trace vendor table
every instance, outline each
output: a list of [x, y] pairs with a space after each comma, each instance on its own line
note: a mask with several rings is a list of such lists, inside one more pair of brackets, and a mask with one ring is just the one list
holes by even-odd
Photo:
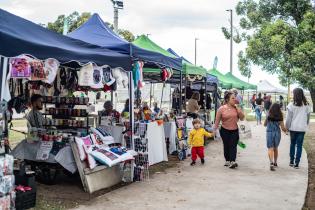
[[11, 153], [15, 158], [23, 160], [27, 160], [36, 162], [51, 163], [58, 163], [62, 166], [67, 170], [73, 173], [77, 170], [77, 167], [74, 159], [72, 150], [70, 146], [66, 146], [59, 151], [56, 156], [50, 153], [48, 159], [44, 161], [36, 159], [37, 153], [40, 147], [40, 142], [37, 142], [29, 143], [25, 140], [24, 140], [18, 144], [12, 151]]
[[169, 154], [171, 154], [176, 151], [177, 151], [176, 144], [176, 123], [174, 122], [165, 122], [164, 125], [165, 138], [168, 138], [169, 140]]
[[156, 122], [151, 122], [147, 124], [147, 129], [148, 149], [148, 153], [149, 165], [153, 165], [160, 162], [164, 161], [168, 161], [168, 157], [167, 155], [165, 138], [164, 127], [163, 125], [158, 125], [158, 123]]

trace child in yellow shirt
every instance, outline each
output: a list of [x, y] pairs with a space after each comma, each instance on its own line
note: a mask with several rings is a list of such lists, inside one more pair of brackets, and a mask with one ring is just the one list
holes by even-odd
[[189, 134], [188, 145], [190, 145], [191, 149], [192, 160], [191, 165], [192, 166], [196, 164], [197, 154], [201, 160], [202, 165], [203, 164], [205, 163], [204, 156], [204, 137], [211, 137], [214, 135], [213, 134], [208, 132], [203, 128], [201, 128], [201, 121], [198, 119], [194, 119], [192, 123], [194, 128], [195, 129], [191, 130]]

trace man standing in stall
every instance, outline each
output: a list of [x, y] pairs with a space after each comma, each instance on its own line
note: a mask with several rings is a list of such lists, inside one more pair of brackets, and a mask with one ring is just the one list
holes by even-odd
[[37, 131], [44, 128], [44, 123], [45, 119], [40, 111], [41, 110], [43, 109], [42, 100], [43, 100], [41, 95], [37, 94], [35, 94], [31, 96], [31, 103], [32, 109], [28, 114], [26, 118], [28, 122], [27, 123], [29, 133], [31, 131]]

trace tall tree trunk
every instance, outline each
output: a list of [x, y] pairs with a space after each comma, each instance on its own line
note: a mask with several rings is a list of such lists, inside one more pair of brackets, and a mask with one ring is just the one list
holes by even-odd
[[309, 90], [310, 92], [313, 105], [313, 112], [315, 112], [315, 87], [311, 88], [309, 88]]

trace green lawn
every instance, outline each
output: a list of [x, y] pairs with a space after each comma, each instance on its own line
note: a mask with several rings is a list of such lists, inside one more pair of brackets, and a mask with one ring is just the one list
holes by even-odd
[[[14, 148], [18, 143], [24, 139], [25, 139], [25, 135], [19, 132], [13, 131], [14, 130], [9, 130], [9, 141], [12, 149], [13, 148]], [[27, 125], [27, 124], [25, 119], [21, 119], [17, 120], [13, 120], [12, 122], [13, 126], [12, 129], [24, 131], [26, 131]]]

